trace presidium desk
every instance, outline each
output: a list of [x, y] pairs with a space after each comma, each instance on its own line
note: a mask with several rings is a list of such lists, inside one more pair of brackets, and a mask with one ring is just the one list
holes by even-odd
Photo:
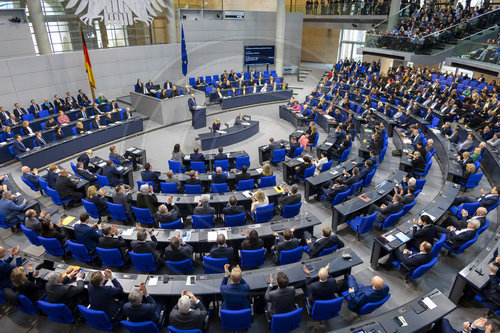
[[226, 128], [219, 131], [199, 134], [201, 145], [202, 150], [206, 150], [215, 149], [220, 146], [228, 146], [242, 141], [247, 139], [251, 137], [259, 132], [259, 121], [249, 121], [241, 125], [236, 125], [232, 127]]

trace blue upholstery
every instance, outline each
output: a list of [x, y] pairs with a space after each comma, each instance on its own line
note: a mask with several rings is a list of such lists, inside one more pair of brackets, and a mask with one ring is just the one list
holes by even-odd
[[242, 191], [251, 190], [254, 188], [254, 183], [256, 182], [252, 179], [248, 179], [250, 180], [239, 180], [237, 185], [238, 191]]
[[276, 175], [272, 175], [272, 176], [265, 177], [261, 177], [260, 179], [260, 183], [259, 187], [262, 188], [273, 186], [276, 186]]
[[84, 199], [81, 199], [81, 201], [86, 211], [92, 218], [99, 219], [101, 218], [101, 216], [95, 204]]
[[45, 191], [47, 195], [49, 195], [51, 198], [54, 204], [58, 205], [62, 205], [72, 200], [70, 199], [69, 199], [62, 201], [57, 191], [48, 187], [47, 187]]
[[462, 217], [462, 213], [461, 212], [462, 210], [466, 210], [468, 214], [468, 216], [472, 217], [480, 206], [480, 202], [475, 202], [473, 203], [464, 203], [460, 206], [456, 207], [453, 207], [449, 210], [459, 219], [463, 218]]
[[227, 160], [214, 160], [214, 169], [218, 168], [216, 167], [221, 167], [223, 171], [227, 172], [228, 170], [229, 172], [229, 160], [225, 159]]
[[361, 216], [355, 217], [355, 218], [351, 220], [346, 222], [348, 226], [352, 228], [358, 235], [361, 234], [365, 233], [371, 230], [373, 227], [375, 220], [376, 220], [377, 212], [375, 212], [370, 215], [362, 217]]
[[284, 148], [282, 149], [274, 150], [273, 153], [271, 161], [273, 163], [278, 163], [284, 161], [286, 152], [286, 149]]
[[99, 184], [101, 187], [106, 186], [110, 186], [110, 184], [108, 178], [106, 176], [102, 176], [98, 174], [96, 174], [97, 180]]
[[305, 182], [305, 178], [306, 179], [313, 176], [315, 172], [316, 167], [315, 165], [311, 165], [313, 166], [307, 168], [304, 172], [304, 176], [302, 177], [298, 177], [297, 175], [297, 178]]
[[177, 183], [169, 183], [161, 182], [160, 184], [160, 188], [162, 193], [170, 194], [174, 194], [178, 193]]
[[318, 257], [319, 257], [323, 256], [328, 255], [336, 251], [338, 247], [338, 244], [335, 245], [329, 248], [322, 249], [318, 255]]
[[112, 249], [106, 249], [98, 247], [96, 247], [96, 250], [98, 254], [101, 259], [104, 266], [113, 267], [120, 267], [124, 266], [124, 262], [120, 250], [116, 248]]
[[169, 168], [174, 174], [179, 174], [183, 172], [182, 167], [182, 163], [178, 161], [176, 161], [168, 160]]
[[405, 212], [401, 215], [405, 215], [416, 205], [417, 201], [415, 199], [413, 202], [403, 206], [403, 212]]
[[423, 172], [419, 172], [415, 171], [411, 172], [415, 175], [418, 175], [424, 177], [427, 175], [431, 167], [433, 162], [432, 161], [431, 159], [426, 165], [426, 166]]
[[107, 206], [110, 213], [111, 218], [117, 220], [122, 221], [126, 221], [128, 220], [128, 216], [122, 204], [115, 204], [108, 202], [107, 201]]
[[302, 257], [303, 248], [300, 246], [294, 249], [285, 251], [281, 251], [279, 257], [279, 263], [280, 265], [284, 265], [301, 261]]
[[244, 211], [243, 213], [235, 215], [226, 215], [225, 218], [225, 223], [226, 227], [232, 227], [241, 226], [245, 225], [246, 219], [246, 214]]
[[357, 313], [360, 316], [372, 313], [374, 311], [381, 306], [390, 298], [391, 294], [389, 292], [388, 294], [385, 298], [380, 301], [376, 302], [369, 302], [362, 306]]
[[184, 185], [185, 193], [188, 194], [200, 194], [202, 193], [202, 189], [201, 185]]
[[477, 173], [475, 174], [471, 174], [468, 179], [466, 183], [460, 182], [466, 189], [468, 188], [472, 188], [477, 187], [483, 175], [483, 173]]
[[363, 187], [369, 187], [376, 171], [376, 169], [373, 169], [373, 170], [369, 172], [365, 178], [363, 183]]
[[437, 257], [443, 246], [446, 239], [446, 235], [444, 232], [440, 237], [438, 241], [433, 245], [432, 250], [433, 257]]
[[[177, 329], [170, 325], [168, 328], [169, 332], [174, 333], [202, 333], [202, 331], [198, 329], [187, 330]], [[139, 331], [137, 333], [145, 333], [142, 331], [139, 332]], [[136, 333], [136, 332], [132, 332], [135, 333]], [[150, 332], [153, 333], [155, 332]]]
[[119, 322], [127, 329], [129, 333], [157, 333], [160, 331], [159, 330], [156, 324], [151, 321], [141, 322], [132, 322], [123, 320]]
[[74, 242], [68, 240], [67, 243], [68, 248], [71, 252], [73, 257], [74, 258], [82, 262], [88, 263], [92, 261], [92, 258], [89, 253], [87, 247], [86, 249], [85, 245]]
[[265, 258], [265, 248], [260, 248], [262, 249], [252, 250], [242, 250], [240, 251], [241, 255], [241, 267], [244, 268], [256, 268], [263, 265]]
[[228, 184], [226, 183], [212, 183], [211, 186], [211, 193], [221, 193], [228, 192]]
[[418, 278], [420, 277], [432, 268], [437, 261], [438, 258], [437, 257], [433, 257], [433, 258], [430, 262], [420, 266], [413, 271], [409, 278], [409, 280], [413, 280]]
[[422, 190], [426, 182], [426, 179], [419, 179], [417, 180], [416, 181], [416, 185], [415, 183], [416, 190]]
[[71, 312], [65, 304], [61, 303], [60, 304], [56, 303], [55, 304], [38, 300], [38, 308], [46, 315], [47, 315], [50, 320], [60, 323], [65, 324], [69, 324], [74, 322], [75, 320]]
[[193, 170], [198, 171], [198, 173], [206, 173], [206, 169], [205, 162], [201, 161], [191, 161], [190, 163], [192, 171]]
[[88, 308], [81, 305], [77, 305], [78, 309], [83, 317], [86, 321], [88, 325], [95, 329], [99, 330], [108, 331], [113, 331], [113, 326], [106, 313], [102, 311], [93, 310]]
[[141, 181], [137, 180], [136, 183], [137, 181], [137, 187], [139, 190], [141, 186], [145, 184], [146, 184], [151, 187], [153, 187], [153, 182], [151, 181]]
[[17, 309], [22, 312], [26, 314], [36, 314], [38, 311], [37, 307], [32, 303], [30, 299], [23, 295], [17, 295], [18, 303]]
[[357, 182], [352, 184], [350, 188], [350, 191], [349, 196], [353, 196], [357, 194], [363, 185], [363, 180], [361, 180]]
[[338, 160], [339, 162], [343, 162], [346, 161], [350, 153], [351, 149], [351, 147], [347, 148], [349, 149], [344, 150], [341, 156]]
[[192, 215], [192, 220], [193, 228], [198, 229], [213, 228], [213, 215]]
[[66, 253], [66, 249], [64, 249], [59, 241], [55, 238], [46, 238], [39, 236], [38, 237], [38, 238], [41, 244], [45, 249], [46, 253], [47, 253], [54, 256], [61, 256], [65, 254]]
[[34, 191], [36, 192], [40, 191], [35, 187], [35, 185], [22, 176], [21, 175], [21, 180], [29, 187]]
[[333, 161], [334, 160], [330, 160], [330, 161], [323, 164], [321, 168], [321, 172], [324, 172], [330, 169], [331, 169], [331, 168]]
[[235, 168], [239, 170], [241, 170], [242, 166], [245, 165], [246, 165], [248, 169], [250, 166], [250, 160], [249, 156], [239, 156], [235, 158]]
[[306, 299], [306, 304], [308, 312], [310, 313], [311, 319], [320, 321], [321, 320], [328, 320], [337, 316], [338, 316], [343, 303], [344, 297], [340, 297], [327, 300], [317, 300], [313, 303], [312, 308], [312, 312], [310, 308], [310, 303], [308, 299]]
[[349, 188], [347, 191], [339, 193], [334, 197], [331, 203], [332, 207], [333, 206], [343, 203], [349, 195], [351, 191]]
[[257, 207], [256, 212], [255, 214], [251, 213], [252, 217], [256, 223], [260, 223], [267, 222], [273, 218], [274, 216], [274, 203], [272, 203], [265, 206]]
[[160, 227], [163, 229], [183, 229], [182, 221], [181, 219], [177, 219], [179, 220], [168, 223], [160, 223]]
[[20, 224], [21, 229], [25, 235], [33, 245], [37, 246], [41, 246], [41, 244], [35, 232], [32, 230], [28, 228], [27, 228], [22, 224]]
[[184, 260], [175, 262], [173, 261], [166, 261], [166, 263], [172, 273], [180, 274], [184, 274], [192, 272], [194, 269], [193, 264], [191, 259], [186, 259]]
[[225, 270], [224, 267], [227, 263], [228, 265], [228, 258], [213, 258], [208, 256], [203, 256], [203, 262], [204, 270], [206, 274], [211, 274], [224, 273]]
[[129, 251], [130, 258], [133, 264], [135, 269], [142, 272], [153, 272], [157, 270], [157, 269], [153, 255], [154, 254], [148, 253], [134, 253], [133, 251]]
[[282, 216], [284, 218], [291, 218], [296, 216], [300, 213], [301, 205], [302, 207], [302, 202], [297, 203], [299, 204], [289, 205], [285, 205], [283, 209]]
[[271, 333], [280, 333], [289, 332], [299, 327], [302, 318], [302, 314], [303, 308], [299, 308], [290, 312], [282, 314], [276, 314], [272, 316], [271, 325]]
[[294, 151], [292, 158], [296, 158], [302, 155], [304, 148], [304, 146], [302, 146], [298, 148]]
[[250, 329], [252, 320], [252, 309], [234, 310], [227, 310], [221, 309], [219, 315], [220, 315], [221, 327], [226, 330], [235, 331], [239, 331], [243, 330]]
[[476, 234], [474, 238], [470, 240], [463, 244], [456, 250], [451, 249], [446, 243], [444, 243], [444, 247], [448, 249], [450, 251], [456, 254], [459, 254], [463, 252], [469, 247], [477, 241], [478, 237], [478, 232], [476, 232]]
[[151, 224], [151, 226], [154, 222], [153, 216], [148, 208], [139, 208], [132, 206], [132, 211], [135, 217], [136, 217], [136, 221], [143, 224]]

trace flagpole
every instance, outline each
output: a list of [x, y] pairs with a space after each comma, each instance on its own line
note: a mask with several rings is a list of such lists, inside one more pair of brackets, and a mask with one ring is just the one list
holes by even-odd
[[[89, 79], [88, 79], [89, 84], [91, 92], [92, 98], [92, 106], [95, 101], [95, 94], [94, 89], [92, 85], [92, 84]], [[81, 34], [80, 34], [82, 46], [82, 51], [83, 49], [84, 42], [83, 39], [83, 31], [81, 26], [81, 22], [79, 19], [79, 27]], [[84, 63], [85, 61], [85, 53], [84, 55]], [[87, 74], [87, 79], [88, 77], [89, 78], [88, 73]]]

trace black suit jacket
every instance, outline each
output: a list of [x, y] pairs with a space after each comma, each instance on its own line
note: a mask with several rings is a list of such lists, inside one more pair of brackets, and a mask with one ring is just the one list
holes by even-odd
[[455, 250], [459, 248], [468, 241], [473, 239], [475, 237], [476, 231], [471, 229], [466, 231], [465, 231], [458, 234], [454, 231], [449, 231], [447, 234], [446, 242], [450, 247], [451, 249]]
[[78, 175], [82, 177], [86, 180], [90, 182], [98, 180], [97, 179], [97, 177], [95, 175], [84, 169], [78, 169], [74, 172]]
[[77, 281], [77, 286], [71, 286], [66, 284], [70, 282], [70, 279], [66, 276], [63, 280], [63, 284], [57, 284], [47, 283], [46, 286], [47, 301], [50, 303], [64, 303], [72, 311], [76, 306], [77, 296], [85, 292], [85, 289], [83, 280]]
[[102, 168], [102, 176], [108, 177], [107, 178], [111, 187], [118, 185], [121, 175], [119, 171], [113, 166], [109, 166], [107, 165]]
[[59, 176], [57, 179], [55, 186], [55, 190], [57, 191], [63, 201], [64, 200], [71, 198], [73, 192], [77, 191], [77, 188], [75, 183], [68, 177]]
[[158, 250], [156, 248], [158, 243], [156, 237], [153, 235], [151, 235], [151, 241], [143, 241], [135, 240], [131, 242], [131, 248], [134, 253], [151, 253], [157, 262], [160, 258], [160, 254]]
[[83, 164], [84, 169], [88, 169], [89, 161], [90, 163], [90, 158], [87, 153], [84, 153], [77, 158], [77, 162], [82, 162]]
[[234, 249], [231, 247], [225, 246], [227, 247], [221, 247], [215, 246], [217, 247], [212, 248], [210, 252], [210, 257], [219, 259], [222, 258], [227, 258], [230, 265], [231, 264], [232, 265], [234, 261]]
[[183, 242], [179, 248], [178, 250], [174, 250], [170, 244], [165, 250], [165, 260], [168, 261], [172, 261], [176, 262], [181, 261], [188, 259], [192, 259], [193, 250], [192, 246], [188, 244]]
[[122, 253], [122, 254], [126, 251], [128, 247], [126, 242], [121, 236], [115, 237], [108, 237], [102, 236], [101, 238], [100, 236], [98, 243], [98, 247], [104, 248], [107, 249], [119, 249]]
[[36, 137], [35, 140], [36, 145], [38, 146], [42, 146], [46, 144], [48, 143], [45, 140], [46, 139], [42, 139], [45, 141], [42, 141], [40, 138]]
[[415, 269], [431, 261], [432, 259], [432, 252], [428, 253], [422, 253], [406, 254], [399, 251], [395, 251], [396, 257], [400, 262], [401, 266], [400, 271], [406, 275], [404, 276], [409, 276]]
[[240, 205], [233, 206], [227, 205], [229, 206], [224, 207], [222, 211], [223, 214], [227, 216], [228, 215], [237, 215], [242, 213], [246, 211], [245, 210], [244, 207]]
[[190, 311], [185, 314], [180, 313], [177, 304], [170, 313], [169, 318], [170, 325], [171, 325], [177, 329], [184, 330], [188, 330], [197, 329], [202, 330], [204, 326], [204, 320], [207, 315], [207, 311], [205, 307], [201, 301], [198, 301], [198, 303], [191, 302], [191, 306]]
[[293, 205], [297, 204], [301, 202], [301, 193], [293, 194], [290, 193], [290, 194], [282, 196], [279, 200], [279, 205], [281, 209], [283, 209], [285, 205]]
[[291, 250], [296, 248], [300, 245], [300, 241], [297, 238], [293, 237], [289, 241], [285, 241], [284, 237], [281, 234], [279, 237], [275, 239], [275, 243], [274, 246], [275, 250], [278, 254], [278, 256], [281, 251], [286, 251]]
[[309, 299], [313, 302], [317, 300], [329, 300], [335, 297], [336, 285], [336, 279], [329, 277], [326, 281], [322, 282], [318, 280], [318, 281], [313, 282], [311, 277], [309, 275], [306, 279], [306, 294]]
[[310, 248], [310, 254], [309, 252], [310, 257], [317, 257], [322, 250], [328, 248], [332, 247], [337, 244], [338, 244], [338, 248], [340, 248], [344, 247], [344, 243], [339, 239], [337, 235], [332, 234], [328, 237], [320, 238], [308, 244], [309, 250]]

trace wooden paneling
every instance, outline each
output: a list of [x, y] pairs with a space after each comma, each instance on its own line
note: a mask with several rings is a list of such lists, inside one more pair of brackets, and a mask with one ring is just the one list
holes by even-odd
[[307, 28], [303, 27], [302, 40], [301, 61], [317, 62], [324, 63], [336, 63], [338, 54], [340, 30], [336, 29], [325, 29]]

